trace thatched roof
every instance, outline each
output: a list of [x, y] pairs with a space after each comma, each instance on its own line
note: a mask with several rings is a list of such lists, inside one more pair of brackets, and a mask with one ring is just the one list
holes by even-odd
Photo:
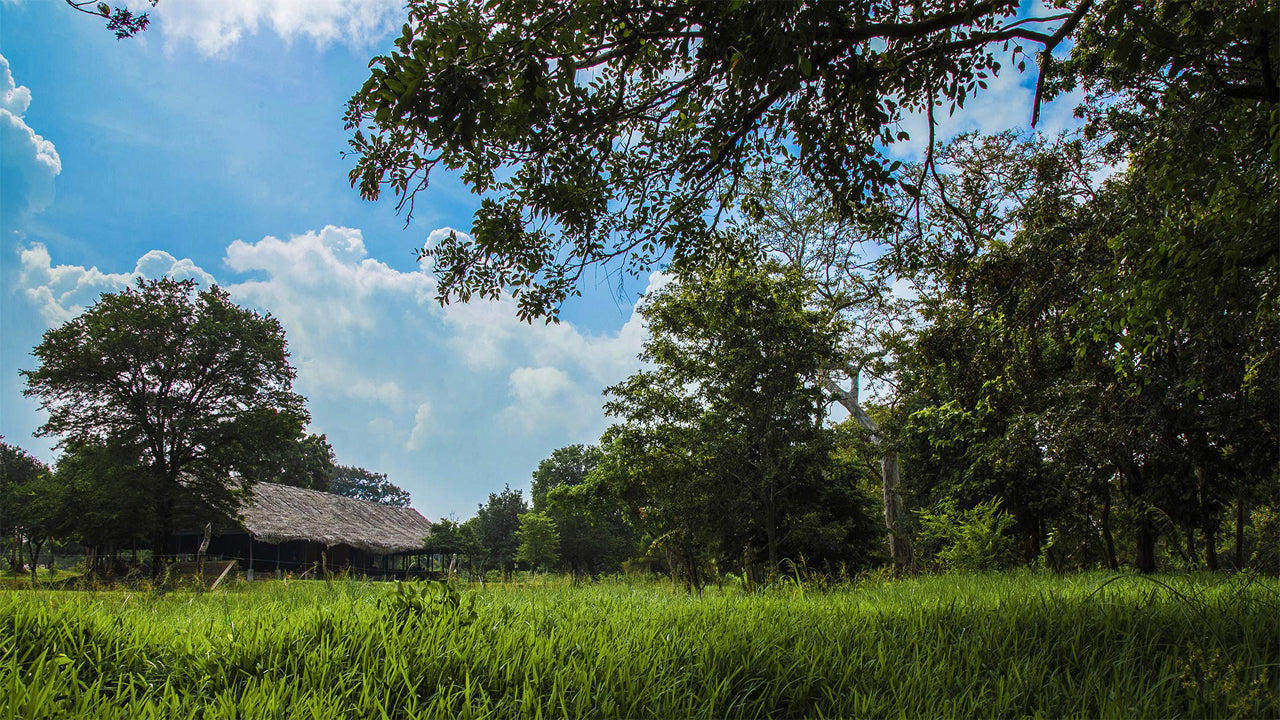
[[271, 543], [294, 541], [320, 542], [328, 546], [341, 544], [375, 553], [403, 552], [422, 548], [432, 524], [414, 509], [389, 506], [367, 501], [353, 499], [318, 491], [260, 481], [252, 487], [251, 498], [240, 510], [241, 524], [256, 539]]

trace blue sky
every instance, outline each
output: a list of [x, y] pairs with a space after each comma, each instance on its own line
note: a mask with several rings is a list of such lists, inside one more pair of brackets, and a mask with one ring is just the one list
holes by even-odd
[[[298, 377], [296, 389], [309, 398], [313, 432], [325, 432], [340, 462], [380, 471], [411, 492], [416, 507], [429, 517], [472, 515], [477, 504], [506, 485], [527, 490], [536, 462], [564, 444], [596, 441], [607, 424], [600, 410], [602, 389], [635, 371], [645, 331], [632, 307], [643, 281], [621, 300], [604, 277], [566, 306], [560, 326], [523, 325], [507, 301], [438, 307], [431, 276], [413, 254], [435, 232], [469, 228], [477, 201], [455, 177], [437, 177], [408, 228], [390, 201], [367, 203], [348, 185], [343, 105], [366, 78], [368, 58], [386, 47], [403, 18], [399, 0], [161, 0], [150, 28], [138, 39], [118, 41], [94, 19], [71, 11], [59, 0], [0, 0], [0, 310], [0, 435], [50, 461], [54, 439], [31, 437], [43, 419], [35, 403], [22, 397], [18, 369], [33, 367], [30, 351], [44, 332], [140, 275], [191, 277], [228, 288], [236, 302], [275, 314], [285, 327]], [[970, 128], [996, 130], [1026, 122], [1030, 112], [1030, 78], [1008, 74], [943, 128], [942, 137]], [[1050, 131], [1070, 123], [1071, 102], [1051, 104], [1043, 121]]]

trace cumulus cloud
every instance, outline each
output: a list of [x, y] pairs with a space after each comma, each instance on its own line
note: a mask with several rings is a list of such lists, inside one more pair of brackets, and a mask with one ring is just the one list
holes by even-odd
[[340, 42], [363, 50], [398, 26], [404, 17], [404, 0], [275, 0], [271, 2], [260, 0], [182, 0], [174, 2], [160, 2], [153, 12], [168, 39], [191, 41], [207, 56], [224, 53], [247, 35], [254, 35], [263, 27], [288, 41], [299, 39], [313, 41], [318, 47]]
[[178, 259], [165, 251], [153, 250], [139, 258], [132, 271], [123, 273], [106, 273], [97, 268], [72, 265], [54, 265], [51, 256], [44, 245], [37, 243], [19, 250], [19, 274], [18, 285], [26, 297], [38, 310], [43, 320], [51, 327], [63, 323], [79, 314], [98, 299], [102, 293], [117, 292], [134, 283], [138, 278], [155, 279], [162, 277], [196, 280], [203, 288], [215, 284], [214, 277], [187, 259]]
[[[510, 298], [439, 307], [435, 300], [436, 282], [424, 267], [402, 272], [368, 256], [361, 230], [331, 226], [284, 240], [269, 236], [252, 244], [237, 240], [227, 248], [226, 265], [236, 273], [262, 277], [228, 286], [233, 295], [274, 313], [284, 324], [300, 370], [299, 378], [314, 392], [339, 393], [382, 403], [392, 409], [415, 408], [406, 448], [423, 448], [428, 427], [438, 419], [422, 384], [434, 384], [435, 376], [425, 380], [414, 369], [448, 364], [467, 376], [487, 378], [497, 371], [509, 375], [516, 430], [533, 431], [545, 425], [566, 428], [602, 427], [600, 392], [604, 386], [618, 381], [634, 370], [646, 329], [636, 313], [616, 333], [588, 334], [568, 323], [529, 325], [518, 320]], [[454, 230], [444, 228], [432, 233], [432, 240]], [[446, 384], [435, 391], [444, 394], [458, 390]], [[581, 422], [584, 409], [594, 422]], [[654, 284], [664, 282], [663, 276], [655, 275]]]
[[426, 436], [431, 431], [431, 423], [432, 415], [430, 402], [424, 402], [419, 404], [415, 413], [414, 424], [406, 444], [406, 449], [411, 450], [416, 450], [421, 448]]
[[39, 135], [27, 125], [23, 117], [32, 100], [29, 88], [16, 84], [6, 58], [0, 55], [0, 206], [8, 213], [23, 214], [40, 212], [52, 202], [54, 194], [54, 179], [61, 171], [61, 160], [53, 143]]
[[518, 367], [509, 374], [509, 394], [513, 401], [507, 408], [505, 418], [506, 424], [515, 426], [527, 431], [542, 431], [558, 427], [571, 430], [577, 429], [583, 418], [582, 410], [587, 410], [586, 417], [591, 417], [593, 408], [584, 408], [586, 398], [581, 395], [567, 373], [556, 367]]
[[[459, 510], [507, 482], [518, 487], [538, 461], [563, 444], [595, 442], [606, 426], [601, 391], [635, 371], [647, 330], [636, 312], [616, 331], [588, 333], [566, 321], [558, 325], [528, 324], [517, 321], [511, 299], [438, 306], [435, 279], [421, 266], [402, 270], [370, 257], [359, 229], [330, 226], [284, 238], [268, 236], [254, 242], [234, 241], [227, 247], [221, 271], [225, 288], [238, 303], [271, 313], [283, 325], [297, 376], [296, 389], [308, 397], [314, 425], [327, 433], [341, 462], [384, 471], [432, 508], [444, 502]], [[19, 287], [51, 327], [74, 316], [103, 292], [121, 289], [138, 277], [185, 274], [211, 284], [213, 276], [193, 263], [157, 250], [140, 257], [132, 272], [107, 273], [94, 268], [54, 264], [45, 246], [32, 245], [22, 250]], [[649, 288], [659, 287], [666, 278], [655, 274]]]

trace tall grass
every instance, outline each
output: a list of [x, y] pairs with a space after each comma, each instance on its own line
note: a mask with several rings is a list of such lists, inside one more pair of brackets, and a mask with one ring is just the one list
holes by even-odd
[[1099, 574], [1062, 577], [1026, 574], [928, 577], [820, 592], [790, 586], [751, 596], [731, 590], [694, 597], [659, 586], [489, 587], [454, 605], [432, 600], [407, 610], [384, 586], [359, 582], [266, 584], [206, 595], [13, 591], [0, 594], [0, 717], [220, 717], [233, 718], [432, 717], [699, 717], [900, 716], [1280, 717], [1280, 586], [1273, 580], [1216, 579], [1209, 576], [1109, 579]]

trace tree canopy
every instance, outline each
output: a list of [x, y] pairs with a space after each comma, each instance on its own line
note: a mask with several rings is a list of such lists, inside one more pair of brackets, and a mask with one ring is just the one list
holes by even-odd
[[1034, 48], [1049, 54], [1072, 32], [1094, 3], [1084, 0], [1019, 18], [1017, 0], [932, 0], [910, 4], [661, 0], [579, 3], [499, 1], [489, 3], [412, 1], [395, 52], [374, 58], [369, 79], [348, 105], [346, 120], [356, 161], [350, 180], [371, 200], [388, 187], [408, 211], [439, 167], [456, 171], [483, 199], [468, 238], [455, 235], [423, 250], [436, 264], [442, 301], [513, 292], [526, 319], [555, 313], [587, 266], [614, 259], [631, 273], [650, 267], [670, 251], [675, 259], [705, 257], [721, 250], [718, 224], [735, 202], [738, 184], [748, 170], [778, 160], [793, 161], [847, 213], [900, 178], [900, 164], [885, 158], [884, 147], [909, 139], [899, 122], [910, 113], [932, 114], [937, 103], [958, 109], [1002, 69], [1025, 66]]
[[784, 552], [806, 550], [804, 537], [816, 526], [834, 521], [820, 504], [809, 506], [830, 482], [831, 437], [823, 426], [828, 398], [820, 383], [825, 369], [839, 361], [840, 324], [825, 312], [807, 307], [813, 288], [800, 273], [773, 265], [750, 268], [730, 268], [677, 279], [648, 300], [641, 310], [652, 331], [641, 356], [653, 365], [608, 390], [607, 411], [620, 421], [606, 433], [606, 475], [612, 477], [638, 524], [653, 537], [675, 548], [685, 566], [694, 567], [699, 553], [709, 552], [763, 566], [776, 573]]
[[360, 467], [340, 465], [333, 472], [331, 482], [326, 491], [347, 497], [401, 507], [408, 507], [411, 500], [409, 492], [389, 481], [386, 474], [374, 472]]
[[26, 382], [25, 395], [37, 398], [49, 417], [38, 434], [59, 436], [64, 447], [72, 443], [106, 443], [134, 448], [154, 485], [153, 500], [157, 549], [172, 529], [175, 506], [185, 497], [229, 513], [237, 504], [235, 472], [246, 460], [277, 450], [296, 436], [308, 418], [303, 397], [291, 391], [295, 372], [289, 364], [283, 329], [275, 318], [236, 306], [219, 287], [197, 291], [194, 282], [167, 279], [143, 280], [119, 293], [106, 293], [81, 315], [47, 332], [33, 353], [39, 364], [35, 369], [20, 371]]

